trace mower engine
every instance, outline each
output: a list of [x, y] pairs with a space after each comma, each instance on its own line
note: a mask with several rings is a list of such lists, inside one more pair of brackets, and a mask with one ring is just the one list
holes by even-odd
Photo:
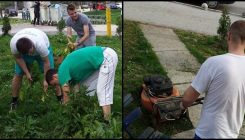
[[167, 77], [159, 75], [155, 75], [151, 76], [145, 76], [143, 80], [145, 82], [142, 86], [141, 99], [141, 103], [143, 107], [144, 108], [148, 111], [152, 113], [157, 120], [158, 122], [162, 122], [170, 120], [178, 119], [182, 113], [180, 109], [178, 108], [179, 106], [180, 99], [175, 97], [180, 97], [179, 91], [178, 91], [176, 87], [174, 87], [171, 80]]
[[171, 95], [172, 93], [173, 87], [172, 82], [169, 78], [159, 75], [156, 75], [152, 76], [148, 76], [144, 77], [144, 81], [143, 79], [145, 85], [148, 89], [148, 91], [151, 97], [166, 97]]
[[[145, 76], [143, 80], [144, 84], [142, 85], [141, 98], [141, 103], [143, 107], [144, 108], [149, 112], [151, 112], [157, 121], [159, 123], [167, 121], [174, 120], [181, 118], [183, 116], [188, 116], [188, 110], [183, 111], [180, 107], [180, 103], [182, 99], [178, 90], [174, 85], [173, 87], [172, 81], [167, 77], [166, 77], [159, 75], [155, 75], [151, 76]], [[205, 99], [204, 98], [200, 98], [192, 105], [202, 104], [201, 100]]]

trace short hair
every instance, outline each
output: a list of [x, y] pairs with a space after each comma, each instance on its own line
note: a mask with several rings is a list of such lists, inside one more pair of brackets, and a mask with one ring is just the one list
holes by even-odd
[[242, 45], [245, 40], [245, 20], [237, 20], [239, 21], [235, 21], [230, 27], [229, 33], [231, 34], [231, 38], [234, 43], [239, 43], [239, 41], [241, 41]]
[[76, 9], [75, 6], [76, 5], [70, 4], [67, 6], [67, 12], [68, 10], [72, 10], [72, 11]]
[[45, 77], [48, 84], [49, 86], [50, 84], [50, 83], [53, 79], [53, 75], [56, 74], [57, 74], [57, 70], [55, 69], [50, 69], [46, 72], [46, 76]]
[[29, 51], [33, 45], [32, 41], [29, 39], [24, 37], [19, 39], [18, 40], [16, 44], [16, 47], [18, 51], [19, 52], [23, 54], [28, 54]]

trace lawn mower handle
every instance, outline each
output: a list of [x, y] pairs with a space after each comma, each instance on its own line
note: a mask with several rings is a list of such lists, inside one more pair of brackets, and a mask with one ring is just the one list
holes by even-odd
[[199, 98], [196, 100], [195, 101], [191, 106], [198, 105], [199, 104], [203, 104], [203, 102], [202, 102], [204, 99], [204, 97], [200, 97], [202, 98]]

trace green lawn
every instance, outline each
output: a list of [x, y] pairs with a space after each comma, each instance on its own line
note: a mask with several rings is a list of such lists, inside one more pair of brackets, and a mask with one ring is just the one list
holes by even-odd
[[[18, 19], [9, 17], [10, 23], [11, 25], [14, 24], [26, 23], [30, 23], [30, 21], [26, 20]], [[3, 19], [0, 19], [0, 25], [3, 25]]]
[[[112, 106], [112, 118], [110, 124], [103, 123], [103, 115], [102, 110], [97, 101], [97, 96], [90, 97], [85, 95], [85, 90], [83, 87], [78, 94], [69, 94], [71, 99], [69, 103], [65, 106], [58, 103], [55, 94], [54, 89], [50, 88], [46, 95], [42, 89], [42, 75], [36, 76], [36, 81], [34, 84], [30, 85], [25, 77], [23, 81], [22, 88], [20, 92], [20, 103], [17, 110], [9, 112], [11, 99], [11, 83], [14, 73], [14, 60], [10, 50], [9, 43], [11, 36], [0, 37], [1, 46], [0, 49], [0, 102], [0, 137], [3, 138], [110, 138], [122, 138], [122, 122], [121, 124], [122, 116], [122, 64], [122, 47], [121, 40], [116, 37], [111, 38], [99, 36], [97, 38], [97, 45], [112, 47], [117, 52], [119, 60], [116, 72], [114, 92], [114, 103]], [[60, 36], [55, 35], [53, 36], [49, 36], [55, 55], [57, 55], [57, 51], [64, 48], [67, 42], [65, 36], [62, 40]], [[38, 69], [37, 63], [34, 63], [34, 69]], [[41, 74], [38, 70], [34, 75]]]
[[186, 47], [191, 53], [194, 57], [196, 57], [199, 63], [202, 64], [208, 57], [216, 55], [223, 54], [227, 52], [226, 49], [222, 48], [217, 36], [210, 36], [196, 33], [182, 30], [175, 29], [174, 31], [178, 36], [183, 43], [184, 43]]
[[[123, 25], [124, 23], [123, 30], [124, 30], [123, 37], [123, 61], [123, 73], [124, 71], [123, 78], [123, 93], [124, 97], [128, 92], [132, 94], [134, 98], [134, 102], [129, 105], [128, 107], [124, 108], [123, 113], [124, 117], [131, 111], [138, 106], [141, 106], [140, 102], [139, 91], [140, 93], [140, 88], [143, 82], [143, 77], [147, 75], [151, 75], [158, 74], [167, 76], [167, 73], [161, 65], [157, 57], [153, 51], [152, 46], [148, 43], [138, 25], [136, 22], [128, 21], [124, 20]], [[189, 119], [183, 118], [182, 119], [174, 121], [165, 122], [159, 129], [159, 131], [163, 132], [165, 135], [170, 136], [177, 133], [187, 130], [192, 129], [193, 127]], [[149, 126], [153, 127], [152, 121], [151, 114], [150, 114], [143, 110], [144, 112], [142, 117], [138, 120], [133, 123], [130, 127], [132, 131], [134, 136], [139, 135], [143, 130]], [[128, 138], [127, 134], [123, 133], [124, 138]]]
[[[121, 16], [121, 10], [119, 9], [111, 9], [111, 24], [116, 24], [119, 17], [120, 19]], [[106, 15], [106, 10], [101, 10], [99, 11], [94, 11], [84, 12], [84, 14], [89, 15]]]

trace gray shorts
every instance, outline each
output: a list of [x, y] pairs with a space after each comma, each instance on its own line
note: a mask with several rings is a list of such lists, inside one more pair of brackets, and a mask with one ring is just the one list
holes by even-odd
[[[89, 46], [96, 46], [96, 36], [94, 35], [92, 36], [91, 36], [84, 42], [80, 44], [77, 48], [77, 49]], [[78, 36], [76, 39], [77, 42], [81, 37]]]

